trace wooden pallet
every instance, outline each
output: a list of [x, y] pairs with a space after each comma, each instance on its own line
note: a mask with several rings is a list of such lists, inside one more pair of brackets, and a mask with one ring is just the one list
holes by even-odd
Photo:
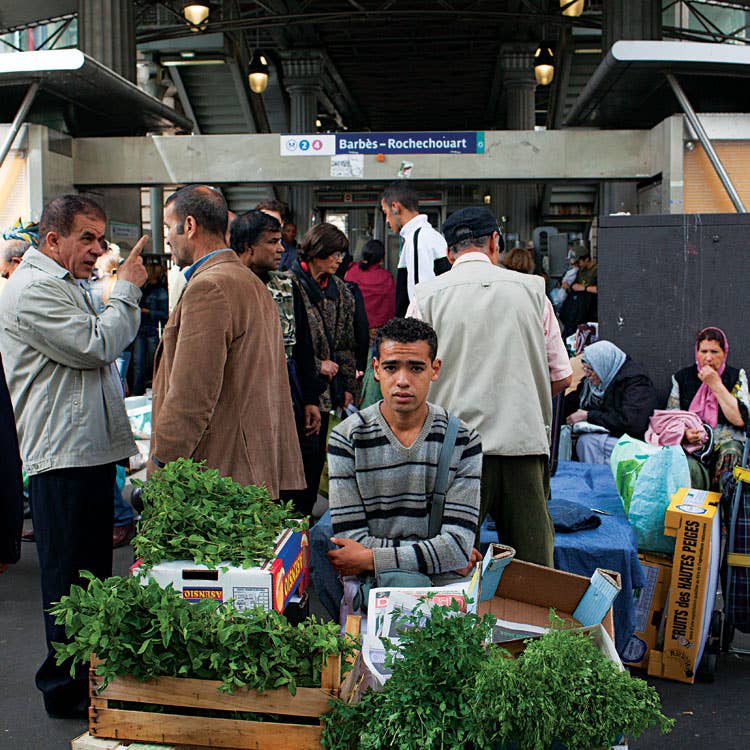
[[[322, 728], [320, 723], [302, 724], [294, 721], [294, 717], [317, 719], [330, 710], [329, 700], [341, 694], [341, 655], [330, 656], [323, 670], [320, 688], [298, 688], [295, 696], [291, 695], [286, 687], [258, 693], [254, 690], [238, 689], [232, 695], [219, 691], [220, 681], [165, 677], [147, 682], [140, 682], [129, 676], [115, 678], [102, 690], [103, 677], [96, 675], [94, 665], [90, 670], [90, 685], [89, 734], [92, 738], [155, 743], [174, 746], [179, 750], [191, 748], [223, 748], [230, 750], [319, 750]], [[287, 723], [187, 715], [180, 708], [276, 715], [289, 718]], [[153, 704], [170, 707], [168, 713], [155, 713], [133, 708], [115, 708], [110, 706], [110, 701], [121, 701], [133, 704]], [[347, 632], [359, 634], [358, 622], [347, 622]]]

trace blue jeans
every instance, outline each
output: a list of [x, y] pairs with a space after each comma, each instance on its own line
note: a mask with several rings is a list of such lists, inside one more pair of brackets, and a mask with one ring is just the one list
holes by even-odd
[[[114, 492], [114, 521], [113, 525], [117, 527], [121, 526], [125, 526], [135, 521], [136, 517], [132, 507], [124, 498], [121, 491], [120, 481], [115, 481]], [[118, 476], [121, 472], [124, 483], [125, 470], [124, 467], [117, 466], [117, 470]]]
[[312, 528], [310, 532], [310, 570], [312, 582], [321, 603], [334, 621], [339, 623], [341, 600], [343, 596], [343, 588], [339, 575], [331, 564], [327, 556], [327, 552], [338, 548], [329, 541], [333, 535], [333, 531], [330, 513], [328, 509], [321, 518]]

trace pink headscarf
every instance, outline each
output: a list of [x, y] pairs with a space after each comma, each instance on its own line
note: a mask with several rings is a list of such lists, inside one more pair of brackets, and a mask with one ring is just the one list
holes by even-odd
[[[718, 422], [719, 409], [718, 400], [706, 383], [702, 383], [691, 402], [689, 406], [689, 410], [697, 415], [706, 423], [712, 427], [716, 426]], [[724, 332], [720, 329], [716, 327], [707, 327], [700, 332], [695, 347], [695, 353], [696, 365], [699, 371], [700, 365], [698, 359], [698, 350], [701, 337], [706, 331], [713, 331], [718, 333], [721, 337], [723, 341], [722, 349], [725, 355], [724, 360], [717, 372], [721, 376], [725, 369], [728, 357], [729, 347], [727, 338]]]

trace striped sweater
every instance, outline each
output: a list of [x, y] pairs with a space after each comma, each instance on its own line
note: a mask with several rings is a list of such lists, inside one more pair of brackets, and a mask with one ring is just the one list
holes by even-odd
[[430, 503], [441, 449], [449, 417], [442, 407], [428, 403], [428, 415], [421, 431], [411, 447], [404, 447], [393, 433], [382, 415], [379, 402], [344, 420], [331, 432], [328, 448], [330, 487], [330, 512], [335, 535], [352, 539], [373, 550], [375, 573], [396, 568], [419, 571], [430, 576], [457, 570], [466, 566], [474, 543], [479, 515], [482, 448], [478, 433], [461, 423], [451, 461], [441, 530], [438, 536], [428, 540]]

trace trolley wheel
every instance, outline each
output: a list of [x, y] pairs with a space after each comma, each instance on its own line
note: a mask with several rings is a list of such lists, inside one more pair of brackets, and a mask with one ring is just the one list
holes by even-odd
[[712, 615], [706, 643], [701, 661], [696, 674], [697, 679], [701, 682], [708, 683], [713, 683], [715, 679], [715, 675], [718, 663], [718, 657], [721, 649], [722, 641], [722, 613], [719, 611], [714, 611]]

